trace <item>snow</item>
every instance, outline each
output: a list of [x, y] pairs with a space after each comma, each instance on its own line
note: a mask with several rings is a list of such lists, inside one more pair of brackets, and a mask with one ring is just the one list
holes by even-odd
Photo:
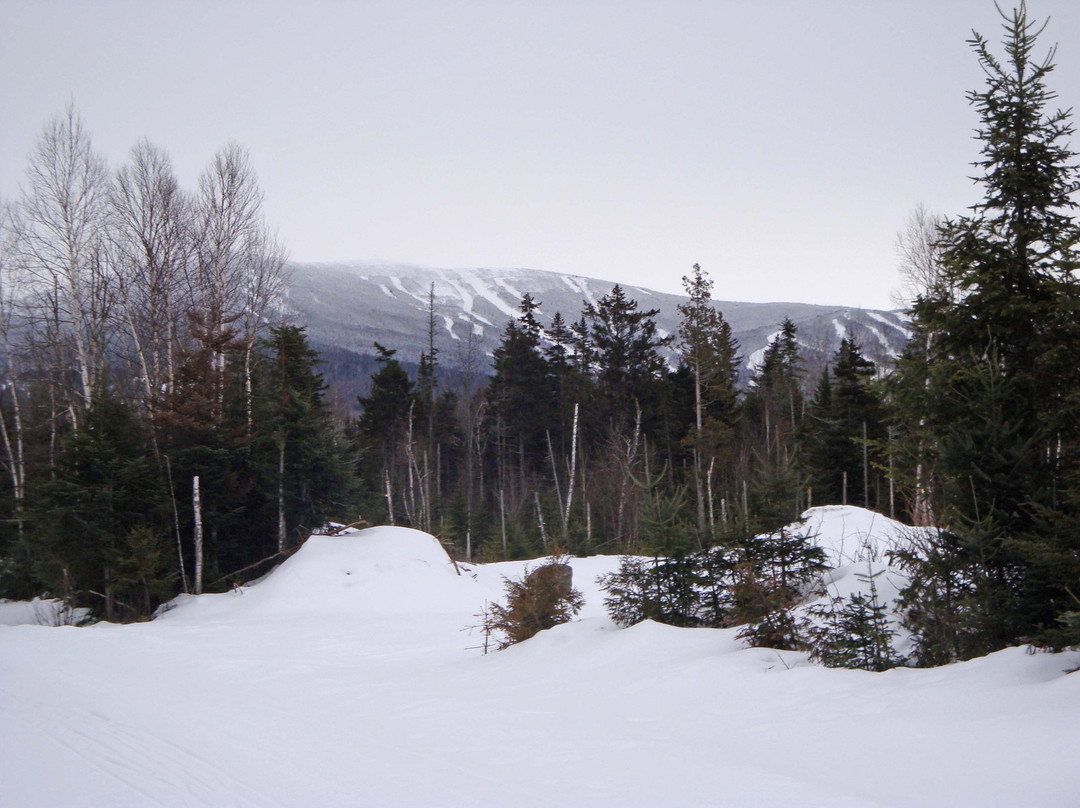
[[834, 318], [832, 322], [837, 338], [841, 340], [845, 339], [847, 334], [846, 328], [839, 320]]
[[913, 541], [917, 542], [926, 538], [933, 532], [931, 528], [912, 528], [873, 511], [853, 506], [823, 506], [809, 509], [802, 514], [802, 522], [789, 526], [789, 530], [798, 535], [814, 537], [816, 543], [826, 551], [828, 562], [834, 567], [856, 564], [867, 560], [876, 561], [882, 560], [892, 551], [902, 548]]
[[913, 332], [905, 325], [903, 320], [895, 314], [889, 315], [895, 319], [891, 319], [882, 313], [870, 310], [864, 310], [865, 314], [872, 319], [876, 320], [902, 333], [904, 337], [910, 339]]
[[[732, 630], [680, 629], [648, 622], [620, 631], [606, 617], [595, 577], [617, 565], [617, 557], [573, 558], [575, 584], [587, 597], [580, 619], [501, 652], [483, 655], [475, 626], [485, 602], [503, 597], [503, 576], [521, 576], [525, 562], [453, 566], [435, 538], [410, 529], [384, 527], [315, 538], [262, 581], [226, 594], [186, 597], [152, 623], [122, 626], [0, 626], [0, 805], [69, 806], [658, 806], [1074, 806], [1079, 804], [1080, 676], [1062, 672], [1080, 664], [1080, 654], [1030, 654], [1019, 648], [944, 668], [873, 673], [821, 668], [800, 653], [744, 648]], [[855, 508], [814, 508], [804, 524], [840, 565], [827, 579], [830, 590], [850, 590], [857, 572], [883, 568], [885, 551], [906, 534], [886, 517]]]
[[36, 598], [31, 601], [12, 601], [0, 598], [0, 626], [29, 625], [57, 626], [64, 625], [77, 625], [89, 617], [89, 609], [70, 609], [60, 599], [48, 599]]
[[762, 365], [764, 361], [766, 351], [783, 332], [778, 330], [768, 336], [763, 347], [751, 353], [748, 357], [746, 361], [745, 367], [752, 371]]

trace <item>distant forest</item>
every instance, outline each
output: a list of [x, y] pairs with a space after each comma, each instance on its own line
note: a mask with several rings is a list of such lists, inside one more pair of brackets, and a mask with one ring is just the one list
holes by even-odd
[[[47, 592], [113, 620], [141, 619], [180, 592], [221, 591], [260, 574], [329, 522], [408, 525], [434, 534], [459, 558], [483, 561], [565, 552], [681, 559], [718, 547], [735, 551], [726, 585], [758, 598], [757, 606], [725, 614], [725, 624], [766, 621], [798, 594], [781, 580], [798, 547], [759, 543], [812, 505], [850, 503], [939, 529], [939, 540], [897, 559], [913, 580], [902, 602], [923, 664], [966, 658], [1026, 640], [1056, 647], [1080, 641], [1080, 295], [1077, 283], [1076, 165], [1069, 114], [1051, 109], [1050, 60], [1036, 60], [1037, 26], [1022, 9], [1006, 16], [1005, 60], [977, 36], [972, 45], [988, 83], [969, 97], [980, 120], [981, 155], [975, 166], [983, 200], [967, 214], [944, 218], [918, 213], [901, 236], [914, 337], [896, 367], [886, 374], [848, 337], [823, 371], [808, 373], [794, 323], [785, 320], [744, 388], [737, 386], [741, 350], [712, 298], [712, 280], [701, 266], [688, 267], [678, 333], [667, 338], [618, 284], [598, 301], [539, 325], [535, 300], [526, 294], [491, 358], [466, 349], [451, 368], [441, 358], [433, 304], [426, 349], [415, 369], [401, 366], [390, 344], [348, 371], [369, 378], [359, 401], [343, 401], [327, 383], [303, 327], [275, 321], [284, 255], [263, 221], [261, 190], [246, 151], [232, 143], [213, 156], [194, 192], [179, 188], [168, 155], [146, 141], [136, 144], [124, 166], [110, 172], [73, 107], [47, 124], [31, 154], [20, 199], [4, 204], [0, 237], [0, 458], [4, 473], [0, 486], [0, 597], [27, 598]], [[653, 586], [670, 593], [703, 571], [689, 564]], [[782, 633], [760, 631], [761, 643], [782, 641]], [[677, 350], [677, 367], [661, 357], [669, 347]]]

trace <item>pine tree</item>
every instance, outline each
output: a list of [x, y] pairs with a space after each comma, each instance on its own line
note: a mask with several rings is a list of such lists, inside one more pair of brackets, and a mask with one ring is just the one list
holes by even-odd
[[494, 374], [489, 389], [488, 397], [492, 407], [491, 416], [498, 421], [504, 432], [507, 450], [516, 456], [519, 472], [523, 479], [529, 472], [544, 469], [547, 455], [547, 433], [555, 424], [554, 399], [549, 381], [549, 366], [541, 348], [542, 329], [534, 316], [539, 305], [529, 294], [525, 294], [520, 306], [521, 316], [507, 324], [501, 343], [493, 353]]
[[400, 478], [404, 471], [404, 444], [407, 439], [408, 418], [416, 399], [415, 388], [406, 371], [394, 357], [396, 351], [376, 343], [378, 369], [372, 376], [368, 396], [357, 398], [361, 413], [356, 426], [361, 456], [360, 471], [364, 489], [373, 495], [365, 506], [374, 508], [377, 501], [385, 506], [386, 520], [393, 525], [396, 521], [394, 506], [394, 491], [399, 490]]
[[587, 304], [584, 313], [589, 348], [584, 352], [595, 362], [600, 401], [608, 429], [625, 428], [634, 422], [636, 410], [640, 406], [648, 431], [659, 412], [659, 396], [658, 383], [665, 371], [665, 363], [659, 352], [671, 340], [658, 334], [655, 318], [659, 310], [639, 310], [637, 301], [628, 298], [620, 285], [616, 285], [609, 294], [601, 298], [596, 305]]
[[803, 466], [802, 445], [804, 419], [804, 399], [801, 382], [803, 372], [796, 326], [789, 318], [785, 318], [778, 333], [766, 348], [762, 361], [751, 376], [751, 386], [745, 397], [743, 435], [744, 444], [754, 453], [757, 467], [754, 483], [754, 511], [765, 521], [763, 527], [769, 529], [778, 524], [784, 524], [800, 513], [800, 495], [806, 482]]
[[833, 359], [831, 383], [826, 372], [819, 384], [809, 409], [807, 465], [811, 471], [816, 498], [821, 503], [841, 501], [870, 507], [872, 501], [870, 483], [877, 479], [877, 469], [881, 462], [881, 443], [885, 436], [881, 398], [874, 386], [876, 371], [875, 363], [864, 357], [858, 344], [853, 338], [844, 337]]
[[811, 648], [811, 658], [829, 667], [844, 667], [879, 672], [904, 664], [904, 657], [895, 651], [893, 643], [896, 633], [890, 622], [888, 604], [881, 602], [875, 580], [885, 572], [884, 568], [875, 572], [857, 573], [856, 578], [869, 589], [867, 593], [860, 591], [847, 598], [839, 597], [831, 598], [828, 604], [810, 611], [810, 619], [801, 626]]
[[[164, 564], [161, 553], [168, 536], [168, 500], [148, 446], [147, 436], [130, 408], [106, 391], [97, 394], [81, 429], [66, 438], [53, 479], [42, 485], [32, 514], [36, 529], [33, 539], [40, 577], [52, 592], [76, 605], [89, 606], [109, 619], [127, 619], [148, 613], [176, 575], [175, 554]], [[125, 601], [135, 583], [145, 584], [147, 597]], [[132, 542], [133, 531], [144, 531]]]
[[309, 345], [304, 327], [287, 325], [270, 329], [270, 336], [262, 347], [268, 361], [262, 362], [257, 394], [257, 436], [252, 450], [259, 455], [261, 500], [269, 504], [279, 552], [325, 523], [329, 517], [346, 515], [345, 507], [351, 498], [352, 474], [347, 447], [337, 434], [323, 399], [326, 387], [318, 367], [320, 363], [319, 354]]
[[707, 471], [719, 458], [724, 469], [732, 465], [732, 430], [736, 418], [738, 401], [736, 387], [739, 360], [737, 343], [729, 325], [711, 303], [711, 289], [713, 282], [699, 265], [695, 263], [693, 276], [682, 279], [690, 300], [677, 306], [681, 319], [679, 331], [680, 353], [693, 378], [694, 422], [689, 442], [692, 454], [698, 527], [699, 532], [705, 532], [709, 481]]
[[[968, 215], [946, 220], [941, 231], [940, 257], [944, 281], [914, 304], [916, 340], [928, 348], [925, 370], [912, 361], [899, 369], [911, 392], [904, 402], [921, 408], [901, 414], [932, 446], [923, 455], [934, 459], [939, 521], [947, 528], [938, 559], [969, 570], [978, 587], [957, 603], [971, 639], [949, 646], [963, 654], [982, 653], [1046, 633], [1069, 606], [1066, 588], [1080, 579], [1080, 554], [1075, 513], [1067, 495], [1076, 465], [1080, 419], [1080, 365], [1074, 360], [1080, 348], [1080, 299], [1074, 274], [1080, 233], [1073, 216], [1078, 178], [1075, 157], [1066, 142], [1073, 132], [1069, 111], [1049, 111], [1055, 94], [1045, 84], [1054, 67], [1054, 50], [1041, 61], [1034, 59], [1037, 38], [1043, 32], [1022, 6], [1004, 17], [1006, 61], [999, 60], [979, 34], [969, 41], [988, 79], [985, 88], [968, 94], [980, 120], [981, 159], [975, 163], [984, 198]], [[947, 592], [946, 580], [934, 586], [932, 570], [922, 569], [916, 578], [932, 591]]]

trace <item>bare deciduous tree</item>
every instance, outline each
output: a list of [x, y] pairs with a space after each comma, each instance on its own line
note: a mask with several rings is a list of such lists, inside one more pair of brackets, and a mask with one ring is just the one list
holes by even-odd
[[57, 364], [62, 367], [69, 351], [77, 377], [77, 390], [71, 393], [66, 404], [74, 420], [93, 403], [94, 391], [105, 362], [111, 327], [110, 316], [113, 289], [112, 260], [105, 237], [108, 213], [108, 178], [104, 159], [93, 150], [90, 137], [72, 104], [63, 115], [53, 119], [45, 128], [31, 153], [17, 218], [17, 248], [30, 275], [37, 299], [36, 314], [42, 328], [37, 331], [56, 350]]
[[897, 233], [896, 250], [899, 260], [900, 286], [893, 294], [894, 303], [900, 307], [910, 306], [918, 297], [925, 297], [942, 291], [943, 278], [940, 261], [939, 234], [942, 218], [920, 204], [910, 214], [903, 229]]
[[117, 173], [111, 196], [118, 275], [118, 300], [124, 329], [128, 334], [145, 405], [152, 412], [155, 398], [172, 393], [183, 323], [179, 317], [182, 286], [189, 253], [191, 204], [179, 187], [169, 156], [144, 139], [132, 149], [130, 162]]
[[[245, 384], [250, 422], [250, 396], [252, 352], [270, 309], [283, 284], [284, 252], [278, 241], [266, 229], [262, 214], [263, 195], [247, 151], [235, 143], [230, 143], [218, 152], [200, 178], [200, 190], [197, 205], [197, 244], [192, 291], [194, 310], [200, 313], [202, 330], [209, 345], [220, 345], [223, 332], [229, 327], [238, 328], [245, 351]], [[215, 358], [219, 373], [224, 371], [225, 352], [218, 350]]]
[[13, 346], [13, 316], [15, 304], [18, 297], [12, 240], [11, 211], [8, 205], [0, 200], [0, 352], [0, 405], [5, 397], [10, 401], [11, 427], [7, 421], [7, 413], [0, 407], [0, 437], [3, 449], [3, 465], [11, 479], [15, 517], [18, 531], [21, 537], [24, 525], [26, 465], [25, 461], [22, 410], [20, 399], [21, 392], [16, 364], [18, 355]]

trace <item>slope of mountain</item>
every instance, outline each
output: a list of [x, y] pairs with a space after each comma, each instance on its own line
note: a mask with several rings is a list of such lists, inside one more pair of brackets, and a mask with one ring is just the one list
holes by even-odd
[[[398, 350], [398, 359], [415, 363], [427, 345], [429, 296], [433, 289], [436, 328], [435, 343], [444, 369], [463, 364], [470, 330], [485, 369], [508, 321], [517, 316], [521, 298], [528, 292], [540, 305], [538, 320], [547, 327], [556, 311], [569, 323], [578, 319], [585, 304], [594, 303], [612, 290], [611, 282], [532, 269], [443, 269], [404, 264], [358, 262], [350, 263], [293, 263], [285, 303], [305, 325], [314, 344], [330, 351], [331, 362], [343, 352], [362, 356], [374, 354], [373, 342]], [[884, 365], [897, 356], [909, 335], [904, 319], [896, 312], [794, 303], [749, 303], [717, 300], [715, 304], [731, 326], [739, 344], [745, 372], [755, 365], [785, 316], [797, 324], [808, 376], [812, 378], [837, 348], [843, 335], [855, 335], [867, 356]], [[626, 294], [643, 309], [660, 309], [656, 320], [662, 333], [674, 334], [679, 326], [676, 306], [687, 298], [624, 284]]]

